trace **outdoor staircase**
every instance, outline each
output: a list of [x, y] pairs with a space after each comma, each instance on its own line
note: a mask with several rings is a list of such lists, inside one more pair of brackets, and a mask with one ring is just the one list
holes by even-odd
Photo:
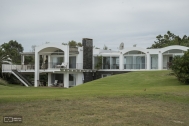
[[12, 70], [12, 74], [13, 74], [21, 81], [22, 85], [23, 83], [26, 87], [33, 86], [31, 82], [30, 81], [25, 78], [27, 77], [25, 77], [16, 70]]

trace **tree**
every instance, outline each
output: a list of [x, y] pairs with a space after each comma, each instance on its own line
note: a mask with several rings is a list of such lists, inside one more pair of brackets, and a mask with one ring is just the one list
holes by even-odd
[[77, 46], [77, 42], [73, 40], [72, 40], [68, 42], [68, 45], [71, 47], [76, 47]]
[[62, 45], [68, 45], [68, 44], [63, 42]]
[[168, 33], [163, 36], [161, 35], [156, 36], [157, 41], [154, 42], [151, 47], [147, 47], [150, 49], [151, 48], [162, 48], [167, 46], [176, 45], [186, 46], [189, 47], [189, 36], [188, 38], [185, 34], [181, 39], [180, 37], [175, 35], [169, 31], [166, 32]]
[[96, 58], [97, 62], [95, 66], [95, 70], [96, 68], [98, 70], [102, 68], [102, 56], [98, 56], [98, 54]]
[[82, 43], [80, 42], [78, 42], [77, 45], [78, 47], [82, 47]]
[[[30, 56], [25, 56], [24, 61], [25, 64], [28, 64], [33, 65], [35, 61], [34, 59], [34, 55]], [[33, 45], [31, 46], [32, 50], [30, 51], [35, 52], [35, 49], [36, 45]], [[46, 43], [47, 43], [47, 42], [46, 41]]]
[[178, 56], [174, 57], [171, 65], [171, 69], [173, 70], [174, 74], [178, 79], [178, 80], [182, 82], [182, 83], [189, 84], [189, 59], [188, 61], [189, 57], [189, 51], [187, 51], [187, 53], [186, 51], [182, 57]]
[[21, 57], [20, 53], [23, 52], [23, 48], [21, 44], [19, 44], [16, 40], [14, 41], [12, 40], [7, 43], [2, 44], [1, 47], [4, 51], [4, 52], [6, 55], [10, 55], [9, 56], [12, 61], [12, 63], [19, 64], [21, 63]]
[[70, 47], [74, 47], [79, 46], [77, 47], [82, 47], [82, 45], [79, 41], [78, 44], [76, 41], [72, 40], [68, 42], [68, 44]]
[[33, 65], [35, 61], [34, 60], [34, 56], [25, 56], [25, 60], [24, 58], [25, 65], [28, 64]]
[[105, 45], [104, 44], [103, 50], [108, 50], [108, 47]]

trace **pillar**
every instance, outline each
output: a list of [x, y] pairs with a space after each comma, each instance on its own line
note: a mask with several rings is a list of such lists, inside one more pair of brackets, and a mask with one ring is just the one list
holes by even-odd
[[35, 52], [35, 76], [34, 87], [38, 87], [38, 82], [37, 82], [39, 79], [39, 56], [38, 52]]
[[151, 63], [150, 62], [150, 55], [151, 54], [147, 53], [147, 70], [150, 70]]
[[69, 73], [67, 72], [65, 73], [64, 74], [64, 88], [69, 88]]
[[[91, 70], [93, 67], [92, 68], [93, 60], [93, 39], [85, 38], [84, 37], [82, 41], [83, 49], [83, 69], [87, 69]], [[93, 80], [92, 73], [90, 72], [85, 72], [84, 74], [84, 78], [85, 78], [84, 82], [88, 82]]]
[[23, 66], [25, 61], [25, 56], [23, 54], [22, 56], [22, 61], [21, 62]]
[[163, 53], [159, 52], [158, 57], [158, 69], [161, 70], [162, 70], [163, 59], [162, 54]]
[[83, 83], [83, 73], [77, 73], [76, 76], [76, 85], [79, 85]]
[[69, 46], [67, 44], [67, 48], [68, 49], [64, 50], [64, 62], [66, 65], [68, 70], [69, 68]]
[[124, 61], [123, 63], [124, 59], [122, 52], [121, 53], [119, 57], [119, 69], [122, 70], [125, 68], [123, 67], [124, 65], [123, 66]]
[[49, 70], [52, 66], [51, 59], [51, 55], [48, 55], [48, 68]]
[[48, 73], [48, 85], [49, 87], [52, 83], [51, 78], [51, 73]]

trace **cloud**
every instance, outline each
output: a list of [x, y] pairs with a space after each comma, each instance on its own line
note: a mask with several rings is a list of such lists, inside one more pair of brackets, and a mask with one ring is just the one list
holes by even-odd
[[133, 0], [96, 0], [94, 1], [84, 0], [31, 0], [33, 1], [19, 0], [13, 1], [7, 0], [1, 0], [0, 11], [1, 20], [0, 21], [0, 44], [7, 42], [10, 40], [16, 40], [24, 46], [25, 51], [31, 50], [31, 45], [38, 45], [46, 42], [57, 43], [67, 42], [71, 40], [75, 40], [79, 42], [86, 37], [94, 39], [94, 45], [102, 48], [104, 44], [115, 50], [122, 41], [129, 47], [136, 43], [138, 47], [143, 47], [145, 48], [153, 44], [157, 35], [164, 34], [169, 30], [175, 34], [181, 36], [185, 34], [189, 36], [189, 27], [188, 23], [189, 19], [189, 15], [187, 15], [189, 2], [188, 0], [173, 1], [171, 0]]

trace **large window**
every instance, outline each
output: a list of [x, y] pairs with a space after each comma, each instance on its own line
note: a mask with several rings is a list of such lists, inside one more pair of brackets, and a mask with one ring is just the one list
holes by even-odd
[[145, 53], [144, 53], [140, 51], [130, 51], [124, 54], [124, 69], [145, 69], [146, 65], [145, 57]]
[[103, 57], [103, 69], [110, 69], [110, 57]]
[[69, 57], [69, 68], [76, 68], [77, 65], [80, 65], [78, 64], [76, 64], [76, 57], [75, 56], [73, 57]]
[[49, 64], [51, 68], [56, 68], [57, 65], [61, 65], [62, 63], [63, 61], [64, 63], [64, 57], [58, 56], [53, 56], [52, 55], [51, 60], [50, 64]]
[[119, 69], [119, 57], [111, 57], [111, 63], [110, 61], [111, 67], [111, 69]]
[[149, 56], [151, 56], [151, 69], [158, 69], [158, 55], [157, 54], [153, 54]]
[[94, 67], [96, 70], [97, 65], [99, 69], [119, 69], [119, 56], [104, 56], [103, 55], [102, 59], [101, 63], [102, 61], [102, 66], [98, 66], [99, 60], [98, 62], [99, 58], [98, 57], [94, 57]]

